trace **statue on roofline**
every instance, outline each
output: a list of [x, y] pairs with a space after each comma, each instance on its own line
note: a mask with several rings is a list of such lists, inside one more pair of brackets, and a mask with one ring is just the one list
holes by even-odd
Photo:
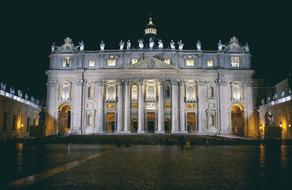
[[159, 49], [163, 49], [163, 43], [161, 39], [158, 41], [158, 47]]
[[141, 38], [139, 41], [138, 39], [138, 44], [140, 49], [143, 49], [144, 47], [143, 40]]
[[180, 41], [179, 39], [178, 44], [179, 46], [179, 50], [183, 50], [183, 47], [184, 45], [181, 39]]
[[105, 48], [105, 44], [102, 40], [100, 43], [100, 50], [102, 50], [102, 52]]
[[131, 49], [131, 41], [129, 39], [127, 42], [127, 48], [126, 46], [127, 50], [129, 50]]
[[151, 38], [149, 38], [149, 48], [152, 49], [153, 49], [154, 45], [154, 40]]
[[173, 40], [171, 40], [170, 44], [170, 48], [173, 50], [175, 50], [175, 44]]

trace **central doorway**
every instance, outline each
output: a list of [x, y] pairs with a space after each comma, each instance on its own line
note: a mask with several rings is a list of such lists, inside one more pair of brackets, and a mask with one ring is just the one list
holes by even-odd
[[244, 111], [242, 106], [238, 104], [234, 104], [231, 109], [231, 118], [232, 134], [238, 136], [244, 136]]
[[155, 112], [147, 112], [147, 132], [150, 133], [154, 133], [155, 131]]
[[196, 130], [196, 114], [193, 112], [189, 112], [191, 113], [187, 113], [187, 127], [188, 133], [194, 133]]
[[164, 123], [165, 131], [165, 133], [171, 133], [171, 124], [170, 119], [166, 119]]
[[115, 113], [111, 112], [109, 112], [108, 114], [107, 112], [106, 119], [106, 130], [108, 133], [112, 133], [115, 132], [115, 127], [116, 129], [115, 125], [116, 121], [116, 117]]
[[137, 119], [133, 119], [132, 122], [132, 131], [133, 133], [137, 133], [138, 128], [138, 124]]

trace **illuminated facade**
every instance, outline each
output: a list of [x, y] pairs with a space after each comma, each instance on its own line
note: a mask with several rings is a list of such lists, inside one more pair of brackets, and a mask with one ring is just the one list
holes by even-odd
[[29, 100], [27, 94], [23, 94], [19, 89], [17, 92], [12, 88], [8, 91], [5, 84], [1, 83], [0, 88], [0, 140], [7, 140], [11, 139], [29, 137], [30, 126], [37, 126], [39, 122], [39, 114], [42, 108], [37, 104], [39, 104], [38, 100], [35, 100], [32, 96]]
[[258, 110], [260, 118], [260, 134], [265, 138], [273, 138], [292, 139], [292, 92], [291, 88], [292, 84], [288, 85], [292, 81], [286, 79], [275, 85], [273, 95], [269, 96], [262, 100], [262, 104]]
[[130, 40], [119, 43], [119, 49], [113, 50], [107, 50], [104, 41], [100, 43], [99, 50], [84, 50], [84, 45], [82, 41], [76, 47], [70, 38], [66, 38], [63, 45], [59, 46], [53, 45], [50, 57], [50, 69], [46, 72], [48, 76], [47, 89], [47, 126], [46, 135], [61, 134], [86, 134], [115, 133], [119, 134], [138, 133], [185, 133], [202, 135], [213, 134], [248, 136], [255, 136], [252, 121], [253, 109], [252, 74], [251, 63], [248, 45], [241, 46], [237, 38], [232, 37], [226, 46], [220, 40], [216, 51], [206, 51], [201, 49], [201, 42], [197, 41], [195, 49], [184, 50], [182, 40], [176, 44], [173, 40], [167, 45], [157, 38], [157, 30], [151, 18], [145, 30], [144, 40], [139, 40], [137, 46], [133, 46]]

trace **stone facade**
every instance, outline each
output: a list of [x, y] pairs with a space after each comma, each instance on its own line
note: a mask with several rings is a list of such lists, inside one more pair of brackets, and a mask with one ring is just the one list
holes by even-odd
[[63, 134], [138, 133], [186, 133], [202, 135], [213, 134], [249, 136], [255, 136], [253, 120], [253, 103], [252, 76], [254, 72], [251, 68], [251, 57], [248, 46], [241, 46], [237, 38], [233, 37], [226, 46], [219, 41], [217, 51], [205, 51], [201, 49], [201, 42], [197, 43], [196, 50], [184, 50], [181, 40], [177, 48], [172, 40], [169, 47], [163, 46], [162, 41], [150, 37], [146, 41], [139, 40], [138, 47], [134, 48], [129, 40], [124, 47], [124, 41], [120, 42], [118, 50], [105, 50], [105, 43], [101, 41], [100, 50], [90, 51], [84, 49], [84, 43], [75, 46], [70, 38], [66, 38], [62, 46], [52, 46], [52, 53], [50, 57], [50, 67], [46, 73], [48, 77], [47, 88], [47, 112], [46, 135]]

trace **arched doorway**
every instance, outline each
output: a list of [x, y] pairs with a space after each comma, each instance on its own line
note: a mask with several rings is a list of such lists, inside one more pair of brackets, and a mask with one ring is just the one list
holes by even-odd
[[196, 114], [194, 112], [191, 112], [187, 113], [187, 129], [189, 133], [194, 133], [196, 130]]
[[150, 133], [154, 133], [155, 131], [155, 112], [147, 112], [147, 132]]
[[115, 132], [116, 126], [115, 127], [116, 119], [115, 113], [111, 112], [109, 112], [108, 114], [107, 112], [106, 119], [106, 130], [108, 133], [112, 133]]
[[242, 106], [238, 104], [233, 104], [231, 110], [231, 120], [232, 134], [235, 135], [240, 136], [244, 136], [244, 113], [243, 106]]
[[58, 133], [60, 135], [64, 135], [69, 133], [70, 132], [71, 124], [71, 106], [68, 104], [62, 104], [61, 106], [60, 104], [58, 111], [59, 109], [59, 113], [58, 124], [59, 122]]

